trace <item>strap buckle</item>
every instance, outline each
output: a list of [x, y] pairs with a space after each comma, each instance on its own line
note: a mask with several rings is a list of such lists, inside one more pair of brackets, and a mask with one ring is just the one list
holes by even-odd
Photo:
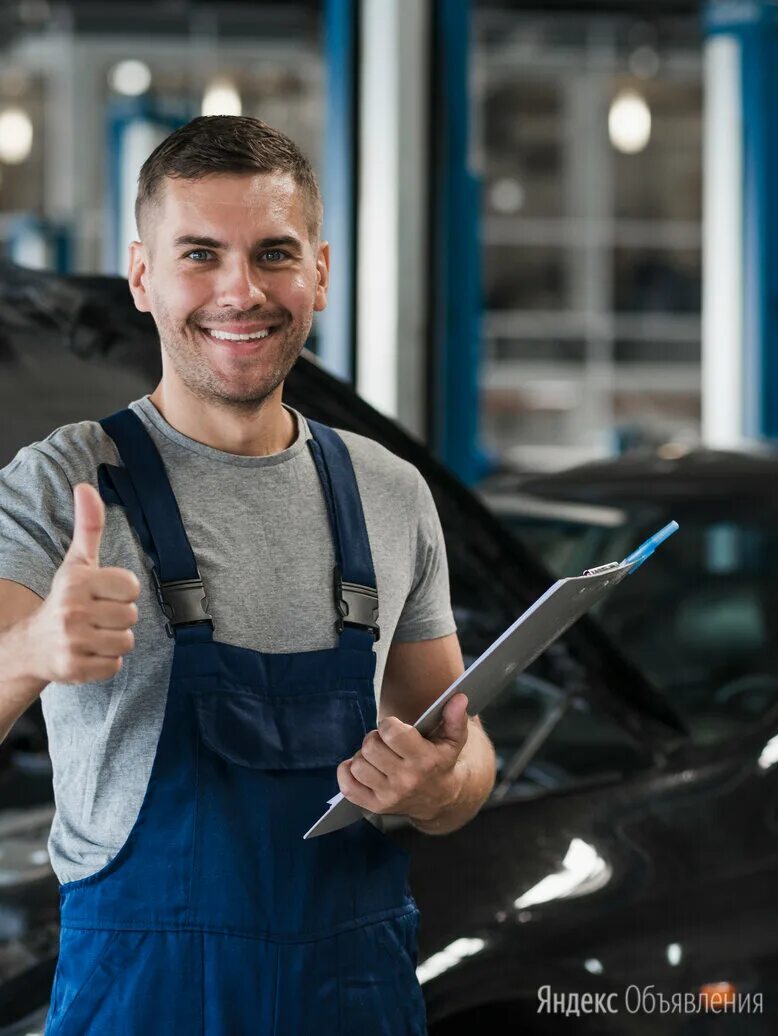
[[380, 639], [380, 629], [378, 624], [379, 612], [379, 603], [377, 589], [354, 583], [343, 582], [339, 566], [336, 566], [334, 572], [335, 602], [338, 613], [336, 627], [339, 634], [343, 632], [344, 626], [369, 629], [373, 634], [375, 642]]
[[208, 623], [214, 629], [212, 617], [208, 611], [209, 603], [199, 571], [196, 579], [161, 582], [157, 570], [153, 567], [152, 572], [158, 601], [166, 618], [165, 628], [169, 637], [174, 637], [174, 629], [179, 626]]

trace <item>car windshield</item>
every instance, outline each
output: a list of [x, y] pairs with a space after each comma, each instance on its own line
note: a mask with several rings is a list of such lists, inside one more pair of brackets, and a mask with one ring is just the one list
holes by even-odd
[[[595, 616], [619, 648], [661, 689], [686, 720], [695, 740], [708, 743], [720, 741], [758, 720], [778, 699], [778, 524], [772, 516], [751, 515], [738, 520], [721, 521], [699, 516], [679, 517], [681, 527], [640, 570], [594, 610]], [[657, 510], [626, 514], [618, 525], [573, 521], [554, 516], [512, 514], [504, 519], [515, 535], [558, 576], [576, 575], [588, 567], [620, 560], [675, 515]]]

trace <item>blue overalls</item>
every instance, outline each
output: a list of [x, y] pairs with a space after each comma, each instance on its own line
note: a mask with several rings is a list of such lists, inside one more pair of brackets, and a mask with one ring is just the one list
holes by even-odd
[[126, 844], [97, 874], [61, 885], [61, 945], [46, 1032], [50, 1036], [411, 1036], [426, 1033], [424, 1002], [415, 973], [418, 911], [406, 884], [407, 856], [368, 821], [304, 842], [303, 835], [337, 789], [335, 767], [355, 752], [376, 722], [374, 689], [377, 594], [372, 558], [358, 489], [347, 448], [334, 431], [312, 422], [309, 444], [325, 496], [338, 565], [333, 611], [340, 633], [337, 648], [289, 654], [266, 654], [215, 641], [202, 581], [161, 458], [139, 418], [129, 409], [100, 422], [117, 446], [124, 467], [101, 465], [98, 482], [105, 502], [121, 504], [152, 562], [159, 595], [175, 645], [164, 720], [144, 801]]

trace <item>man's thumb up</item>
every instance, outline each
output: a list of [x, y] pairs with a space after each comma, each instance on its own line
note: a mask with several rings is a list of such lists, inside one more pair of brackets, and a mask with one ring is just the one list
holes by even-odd
[[99, 567], [99, 553], [105, 518], [105, 510], [103, 502], [94, 487], [87, 483], [80, 483], [74, 487], [74, 496], [75, 516], [73, 538], [64, 560], [65, 562], [88, 565], [94, 567]]
[[32, 617], [28, 631], [34, 675], [44, 683], [82, 684], [110, 679], [119, 672], [125, 655], [133, 650], [134, 638], [132, 628], [138, 620], [138, 609], [135, 603], [140, 593], [140, 583], [132, 571], [118, 567], [100, 567], [99, 558], [106, 511], [97, 492], [90, 484], [80, 483], [74, 487], [75, 514], [72, 541], [52, 581], [50, 593]]

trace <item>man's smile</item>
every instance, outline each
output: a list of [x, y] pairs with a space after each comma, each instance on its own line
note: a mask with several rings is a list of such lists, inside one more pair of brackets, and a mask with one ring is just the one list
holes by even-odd
[[248, 333], [236, 333], [227, 331], [212, 329], [207, 329], [209, 334], [219, 340], [232, 341], [244, 341], [265, 338], [269, 333], [269, 329], [264, 329], [259, 331]]
[[270, 325], [266, 323], [249, 325], [233, 324], [228, 324], [216, 326], [201, 326], [200, 329], [210, 342], [231, 352], [242, 354], [255, 348], [272, 336], [277, 329], [277, 325]]

